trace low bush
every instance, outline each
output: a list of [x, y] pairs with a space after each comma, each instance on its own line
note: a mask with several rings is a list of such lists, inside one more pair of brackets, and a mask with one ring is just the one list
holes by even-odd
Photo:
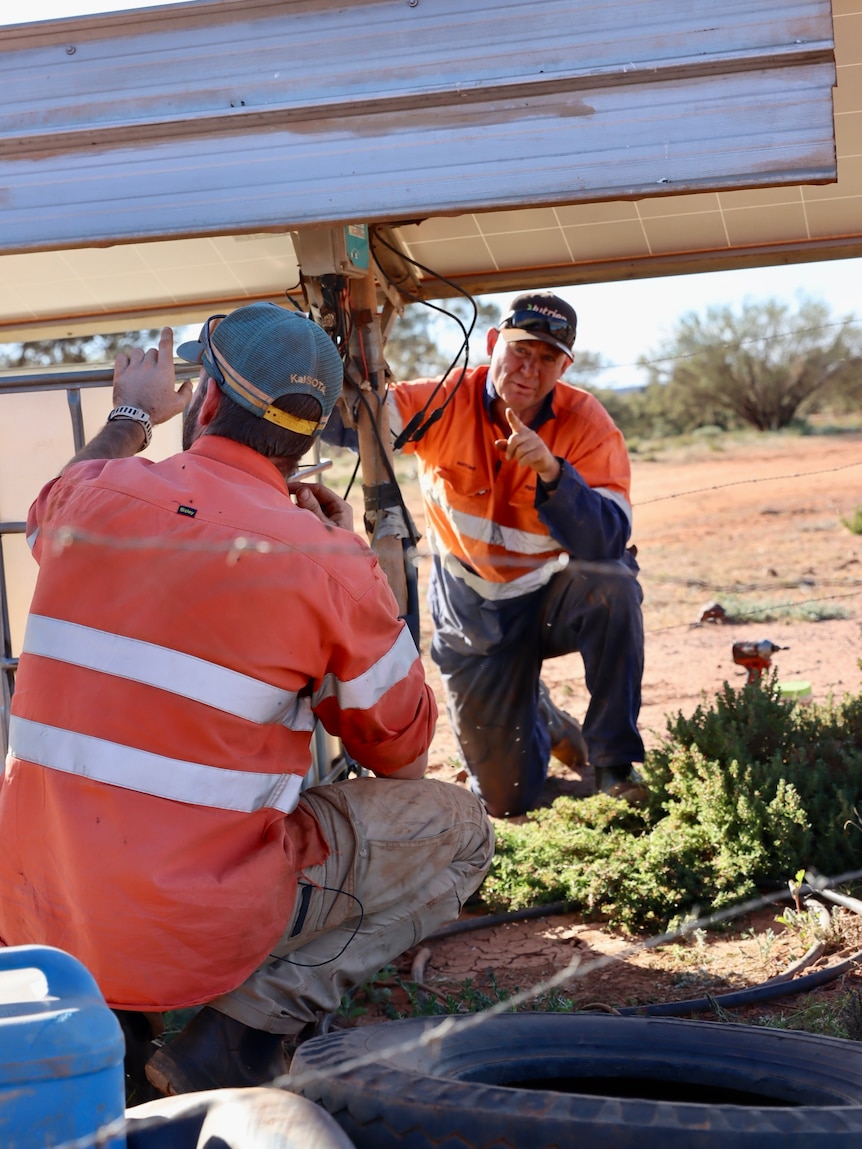
[[725, 908], [755, 895], [760, 885], [786, 880], [802, 868], [825, 876], [843, 873], [862, 866], [862, 829], [857, 809], [862, 793], [862, 697], [850, 696], [826, 706], [798, 708], [782, 697], [774, 674], [737, 689], [727, 684], [710, 704], [668, 720], [667, 735], [660, 748], [648, 754], [642, 772], [651, 792], [648, 805], [636, 810], [602, 794], [579, 800], [559, 798], [550, 809], [537, 810], [522, 824], [498, 823], [496, 856], [481, 893], [489, 909], [514, 909], [543, 902], [568, 901], [580, 913], [630, 931], [660, 931], [693, 915]]

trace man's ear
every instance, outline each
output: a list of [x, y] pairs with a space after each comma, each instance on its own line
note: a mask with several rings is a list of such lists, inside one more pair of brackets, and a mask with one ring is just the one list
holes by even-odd
[[490, 357], [500, 336], [500, 331], [496, 328], [490, 328], [487, 333], [486, 342], [486, 352]]
[[206, 426], [211, 422], [215, 415], [219, 405], [221, 393], [214, 378], [210, 377], [207, 380], [207, 388], [198, 416], [198, 421], [201, 426]]

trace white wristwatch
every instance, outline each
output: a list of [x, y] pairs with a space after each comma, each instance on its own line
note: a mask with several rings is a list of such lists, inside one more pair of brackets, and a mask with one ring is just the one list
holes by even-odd
[[107, 417], [109, 422], [118, 419], [122, 419], [136, 422], [143, 427], [145, 434], [145, 442], [141, 449], [145, 449], [150, 444], [152, 437], [152, 425], [150, 417], [146, 411], [129, 405], [122, 405], [113, 409]]

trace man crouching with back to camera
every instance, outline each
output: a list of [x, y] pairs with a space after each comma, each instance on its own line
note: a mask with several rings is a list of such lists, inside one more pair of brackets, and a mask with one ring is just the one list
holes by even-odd
[[[47, 944], [70, 952], [91, 971], [129, 1036], [147, 1015], [204, 1004], [182, 1032], [150, 1056], [145, 1075], [164, 1094], [265, 1083], [286, 1070], [286, 1054], [357, 984], [457, 915], [490, 866], [494, 833], [478, 799], [455, 785], [422, 779], [437, 712], [413, 639], [369, 547], [353, 532], [351, 507], [320, 483], [301, 484], [290, 477], [321, 430], [342, 388], [342, 364], [333, 342], [313, 321], [272, 304], [256, 303], [207, 321], [198, 342], [181, 346], [180, 356], [203, 365], [199, 383], [176, 386], [170, 327], [163, 329], [158, 348], [116, 357], [113, 408], [104, 427], [40, 493], [28, 516], [28, 539], [40, 568], [17, 673], [6, 768], [0, 789], [0, 938], [5, 945]], [[373, 775], [300, 791], [316, 719]], [[159, 462], [134, 458], [150, 442], [151, 428], [185, 410], [183, 452]]]

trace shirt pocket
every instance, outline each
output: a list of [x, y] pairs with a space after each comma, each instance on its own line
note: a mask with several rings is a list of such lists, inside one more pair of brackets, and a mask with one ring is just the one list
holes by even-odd
[[480, 471], [457, 467], [438, 467], [434, 470], [435, 483], [447, 493], [451, 493], [463, 499], [473, 499], [487, 501], [491, 493], [488, 476]]

